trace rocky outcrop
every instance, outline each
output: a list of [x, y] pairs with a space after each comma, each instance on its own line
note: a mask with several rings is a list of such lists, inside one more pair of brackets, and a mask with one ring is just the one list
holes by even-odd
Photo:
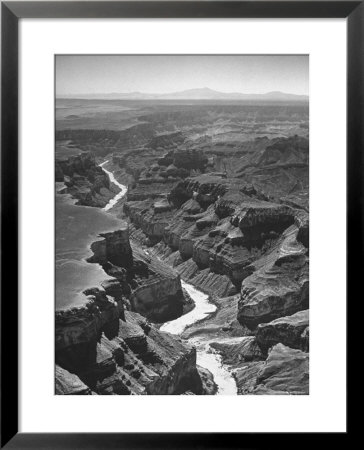
[[68, 158], [56, 158], [55, 165], [56, 181], [63, 181], [66, 187], [63, 192], [71, 195], [76, 199], [78, 205], [100, 207], [104, 207], [120, 190], [117, 186], [110, 182], [108, 175], [96, 163], [94, 155], [89, 152], [83, 152], [76, 156], [72, 156]]
[[[103, 333], [97, 342], [90, 343], [87, 359], [80, 361], [76, 358], [79, 354], [77, 346], [70, 345], [67, 352], [56, 352], [56, 361], [61, 367], [56, 372], [57, 393], [62, 394], [88, 394], [92, 392], [101, 395], [128, 395], [133, 394], [156, 395], [181, 394], [189, 390], [197, 394], [203, 393], [203, 385], [196, 367], [196, 353], [194, 348], [182, 343], [180, 339], [169, 334], [160, 332], [148, 323], [145, 318], [135, 313], [126, 312], [124, 321], [119, 321], [115, 335], [108, 337]], [[67, 371], [62, 367], [67, 366]]]
[[190, 178], [180, 182], [171, 190], [169, 197], [170, 201], [177, 207], [181, 206], [186, 201], [191, 198], [194, 198], [204, 209], [208, 206], [213, 203], [228, 190], [229, 183], [225, 178], [218, 176], [213, 176], [206, 174], [206, 175]]
[[143, 315], [153, 322], [164, 322], [175, 319], [182, 315], [185, 302], [182, 290], [180, 277], [177, 272], [161, 261], [150, 257], [134, 247], [135, 261], [145, 265], [148, 270], [147, 276], [143, 277], [137, 277], [132, 285], [132, 292], [130, 298], [132, 310], [136, 311]]
[[96, 262], [102, 265], [108, 262], [112, 263], [114, 265], [127, 269], [131, 269], [133, 265], [133, 255], [130, 243], [129, 237], [128, 224], [125, 222], [121, 222], [118, 230], [112, 232], [100, 234], [100, 238], [104, 238], [91, 244], [91, 249], [93, 253], [93, 256], [89, 258], [89, 262]]
[[56, 350], [62, 350], [72, 346], [81, 346], [86, 345], [91, 342], [96, 342], [99, 338], [102, 332], [111, 335], [115, 332], [113, 325], [117, 325], [123, 306], [107, 295], [105, 291], [100, 288], [91, 288], [84, 292], [87, 298], [83, 306], [69, 309], [56, 311], [56, 321], [55, 340]]
[[256, 386], [258, 374], [259, 374], [264, 365], [264, 361], [257, 361], [246, 364], [243, 367], [235, 369], [233, 375], [236, 382], [239, 395], [249, 395], [253, 394], [254, 389]]
[[266, 166], [276, 164], [284, 165], [297, 164], [308, 164], [309, 156], [309, 149], [308, 140], [302, 137], [294, 136], [293, 137], [280, 139], [275, 140], [271, 145], [267, 146], [263, 153], [259, 157], [257, 162], [258, 166]]
[[289, 315], [308, 308], [309, 294], [309, 267], [306, 247], [297, 241], [298, 229], [293, 225], [283, 233], [282, 237], [272, 250], [252, 265], [253, 274], [243, 280], [241, 291], [241, 296], [239, 304], [238, 320], [250, 328], [255, 328], [258, 324], [271, 321], [277, 318]]
[[256, 395], [279, 394], [304, 394], [309, 395], [309, 355], [305, 352], [287, 347], [282, 344], [277, 344], [270, 352], [266, 361], [258, 373], [255, 386], [252, 393]]
[[260, 242], [275, 236], [275, 233], [280, 233], [293, 223], [294, 219], [292, 209], [287, 206], [258, 200], [252, 201], [243, 202], [235, 210], [231, 219], [231, 223], [242, 231], [246, 245], [250, 246], [259, 245]]
[[[218, 392], [218, 387], [214, 381], [213, 375], [211, 373], [208, 369], [202, 367], [197, 365], [197, 369], [201, 380], [202, 385], [202, 389], [201, 394], [204, 395], [214, 395]], [[187, 391], [185, 394], [193, 395], [193, 391]]]
[[227, 339], [225, 341], [217, 342], [213, 342], [209, 345], [217, 350], [221, 355], [224, 364], [230, 365], [236, 368], [245, 363], [264, 360], [264, 356], [256, 341], [255, 337], [251, 336], [246, 337], [243, 337]]
[[282, 317], [269, 323], [259, 324], [256, 331], [256, 340], [262, 351], [266, 353], [270, 348], [278, 343], [281, 343], [288, 347], [300, 349], [308, 351], [308, 332], [304, 332], [308, 328], [309, 322], [309, 310], [305, 310], [294, 314], [292, 316]]
[[[156, 201], [128, 201], [124, 206], [124, 211], [132, 221], [134, 225], [141, 229], [150, 240], [154, 243], [159, 241], [163, 238], [166, 227], [168, 227], [170, 221], [173, 216], [171, 209], [167, 200], [163, 200], [160, 199]], [[160, 207], [162, 201], [166, 206], [162, 211]]]
[[240, 363], [234, 371], [234, 376], [236, 380], [239, 394], [244, 395], [296, 395], [309, 394], [309, 354], [300, 350], [294, 349], [287, 347], [282, 344], [276, 344], [270, 351], [266, 361], [255, 361], [247, 363]]
[[101, 240], [94, 242], [91, 246], [94, 255], [87, 260], [91, 263], [99, 263], [108, 275], [114, 278], [103, 283], [108, 292], [117, 294], [128, 308], [143, 315], [153, 322], [163, 322], [174, 319], [183, 314], [186, 302], [182, 290], [180, 277], [176, 271], [158, 259], [154, 259], [136, 246], [132, 248], [129, 238], [128, 223], [122, 222], [117, 231], [100, 234]]
[[55, 370], [55, 395], [92, 395], [91, 389], [87, 386], [75, 375], [56, 365]]
[[282, 199], [283, 203], [294, 205], [307, 210], [309, 198], [308, 194], [309, 170], [309, 143], [307, 138], [295, 135], [287, 138], [277, 138], [268, 143], [262, 150], [248, 153], [239, 161], [239, 165], [236, 169], [237, 176], [255, 185], [262, 191], [270, 194], [276, 201]]

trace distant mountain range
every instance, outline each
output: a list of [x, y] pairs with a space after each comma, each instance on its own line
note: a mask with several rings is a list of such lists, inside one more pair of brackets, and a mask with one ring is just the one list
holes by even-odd
[[275, 91], [262, 94], [247, 94], [235, 92], [227, 93], [221, 92], [205, 87], [164, 94], [151, 94], [139, 92], [123, 93], [78, 94], [58, 96], [57, 98], [64, 99], [69, 99], [73, 98], [82, 99], [97, 99], [144, 100], [218, 100], [240, 100], [273, 101], [306, 101], [307, 103], [309, 97], [306, 95], [298, 95]]

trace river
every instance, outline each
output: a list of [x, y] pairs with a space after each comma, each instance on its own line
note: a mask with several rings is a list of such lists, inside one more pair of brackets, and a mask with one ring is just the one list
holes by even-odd
[[104, 211], [108, 211], [109, 210], [116, 205], [119, 200], [125, 195], [127, 191], [127, 187], [118, 182], [115, 178], [113, 173], [104, 168], [103, 166], [109, 162], [108, 160], [100, 164], [100, 167], [102, 167], [104, 171], [108, 174], [110, 181], [116, 185], [121, 189], [121, 191], [113, 197], [103, 209]]
[[[209, 370], [213, 375], [214, 381], [218, 387], [217, 395], [237, 395], [237, 388], [235, 380], [232, 375], [222, 363], [221, 356], [215, 350], [210, 347], [209, 343], [211, 338], [201, 336], [188, 338], [188, 342], [196, 347], [197, 357], [197, 364]], [[165, 323], [159, 330], [177, 335], [181, 335], [185, 328], [190, 325], [207, 317], [212, 313], [216, 311], [216, 306], [209, 301], [209, 296], [203, 292], [199, 291], [196, 287], [181, 280], [182, 287], [185, 289], [195, 303], [195, 308], [188, 313], [172, 321]]]
[[[196, 347], [198, 365], [209, 370], [212, 374], [215, 382], [218, 387], [217, 395], [237, 395], [237, 388], [235, 380], [230, 372], [222, 363], [221, 357], [215, 350], [210, 347], [211, 338], [202, 336], [189, 338], [188, 342]], [[166, 332], [180, 336], [186, 327], [206, 318], [217, 309], [215, 305], [209, 301], [209, 296], [198, 289], [194, 286], [181, 280], [182, 287], [185, 289], [195, 303], [194, 309], [182, 316], [172, 321], [166, 322], [161, 326], [160, 331]], [[127, 192], [127, 187], [119, 183], [111, 172], [102, 167], [109, 161], [105, 161], [100, 165], [110, 178], [110, 180], [122, 190], [102, 209], [106, 211], [110, 210]]]

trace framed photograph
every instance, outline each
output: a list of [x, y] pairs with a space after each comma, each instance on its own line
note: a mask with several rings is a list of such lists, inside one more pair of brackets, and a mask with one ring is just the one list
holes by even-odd
[[28, 2], [8, 1], [1, 4], [2, 63], [1, 112], [1, 446], [7, 448], [187, 448], [242, 448], [270, 442], [278, 434], [300, 433], [304, 442], [313, 433], [332, 433], [347, 437], [347, 303], [360, 278], [360, 264], [353, 264], [352, 251], [362, 248], [363, 42], [363, 2], [331, 1], [246, 2], [242, 1]]

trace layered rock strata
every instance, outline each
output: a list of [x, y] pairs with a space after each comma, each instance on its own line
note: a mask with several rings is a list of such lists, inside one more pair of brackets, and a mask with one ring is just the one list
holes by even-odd
[[308, 308], [309, 296], [309, 268], [307, 250], [297, 239], [298, 229], [294, 225], [285, 231], [279, 241], [268, 254], [254, 262], [252, 266], [254, 272], [242, 282], [241, 297], [239, 303], [238, 320], [249, 327], [254, 328], [261, 323], [268, 322], [277, 318], [295, 313]]
[[249, 362], [258, 361], [264, 360], [264, 356], [256, 341], [255, 337], [251, 336], [246, 336], [248, 337], [233, 338], [220, 342], [213, 342], [209, 345], [221, 353], [224, 363], [229, 365], [234, 366], [234, 368], [238, 367], [245, 363]]
[[278, 394], [285, 395], [290, 394], [296, 395], [309, 394], [309, 355], [305, 352], [287, 347], [282, 344], [278, 344], [270, 350], [267, 359], [260, 369], [257, 375], [255, 384], [252, 393], [256, 395]]
[[248, 153], [242, 157], [236, 170], [236, 175], [251, 183], [264, 192], [269, 192], [272, 197], [280, 200], [287, 204], [308, 210], [308, 185], [309, 143], [307, 138], [295, 135], [288, 137], [272, 139], [261, 151], [252, 152]]
[[266, 356], [260, 349], [254, 336], [230, 339], [225, 342], [218, 342], [210, 344], [222, 355], [223, 362], [233, 369], [233, 374], [237, 384], [239, 394], [246, 395], [259, 395], [276, 394], [280, 395], [295, 394], [309, 394], [309, 354], [304, 351], [286, 346], [280, 343], [272, 347]]
[[91, 395], [93, 394], [90, 388], [83, 383], [77, 376], [67, 371], [60, 366], [56, 365], [55, 370], [55, 395]]
[[98, 329], [98, 339], [94, 339], [96, 329], [88, 330], [89, 340], [85, 340], [86, 334], [79, 330], [85, 326], [82, 321], [63, 323], [56, 322], [58, 339], [56, 345], [56, 362], [58, 366], [56, 373], [56, 394], [88, 394], [92, 393], [100, 395], [156, 395], [181, 394], [187, 391], [191, 391], [196, 394], [202, 394], [206, 392], [196, 367], [196, 353], [194, 348], [185, 344], [178, 338], [158, 331], [144, 318], [138, 314], [127, 311], [125, 315], [125, 320], [118, 319], [116, 324], [113, 324], [113, 333], [106, 334], [103, 329]]
[[305, 310], [286, 317], [282, 317], [272, 321], [273, 322], [259, 324], [256, 330], [256, 340], [260, 348], [265, 352], [270, 348], [278, 343], [281, 343], [292, 348], [300, 349], [308, 352], [308, 338], [309, 316], [309, 310]]
[[[146, 316], [158, 322], [164, 322], [178, 317], [182, 314], [185, 303], [179, 275], [164, 263], [147, 255], [139, 249], [130, 245], [128, 230], [128, 225], [124, 222], [117, 231], [101, 234], [100, 239], [91, 245], [93, 256], [89, 259], [89, 263], [99, 263], [111, 277], [103, 282], [101, 287], [89, 288], [84, 291], [85, 301], [81, 307], [57, 311], [56, 316], [56, 393], [69, 395], [76, 394], [84, 395], [92, 393], [99, 394], [181, 394], [188, 390], [196, 394], [209, 394], [215, 392], [214, 384], [205, 372], [203, 383], [196, 367], [196, 352], [194, 348], [182, 343], [180, 339], [165, 333], [161, 333], [148, 322]], [[145, 317], [140, 315], [135, 311], [140, 311]]]
[[99, 235], [101, 239], [90, 245], [94, 255], [89, 258], [89, 262], [100, 264], [112, 280], [105, 281], [104, 285], [109, 292], [119, 291], [124, 300], [126, 307], [143, 315], [153, 322], [163, 322], [177, 318], [183, 313], [185, 304], [179, 274], [163, 262], [149, 256], [137, 247], [130, 246], [128, 224], [124, 222], [116, 231]]
[[56, 182], [64, 182], [66, 188], [61, 192], [70, 194], [73, 198], [77, 199], [77, 205], [103, 207], [121, 190], [117, 186], [110, 182], [108, 175], [96, 163], [94, 155], [89, 152], [85, 152], [73, 157], [65, 158], [56, 157], [55, 166], [55, 172]]
[[[296, 221], [300, 235], [300, 239], [307, 243], [307, 223], [300, 212], [286, 205], [267, 201], [265, 196], [254, 189], [236, 181], [207, 175], [188, 179], [176, 185], [169, 194], [168, 199], [158, 200], [128, 201], [124, 206], [124, 211], [136, 227], [143, 232], [146, 238], [145, 244], [155, 246], [163, 242], [174, 252], [178, 252], [174, 259], [174, 266], [184, 277], [188, 271], [190, 280], [192, 272], [207, 269], [208, 273], [227, 277], [232, 284], [232, 289], [223, 295], [232, 295], [234, 287], [239, 290], [243, 280], [255, 271], [254, 262], [268, 253], [279, 244], [281, 233]], [[190, 259], [191, 263], [184, 263]]]

